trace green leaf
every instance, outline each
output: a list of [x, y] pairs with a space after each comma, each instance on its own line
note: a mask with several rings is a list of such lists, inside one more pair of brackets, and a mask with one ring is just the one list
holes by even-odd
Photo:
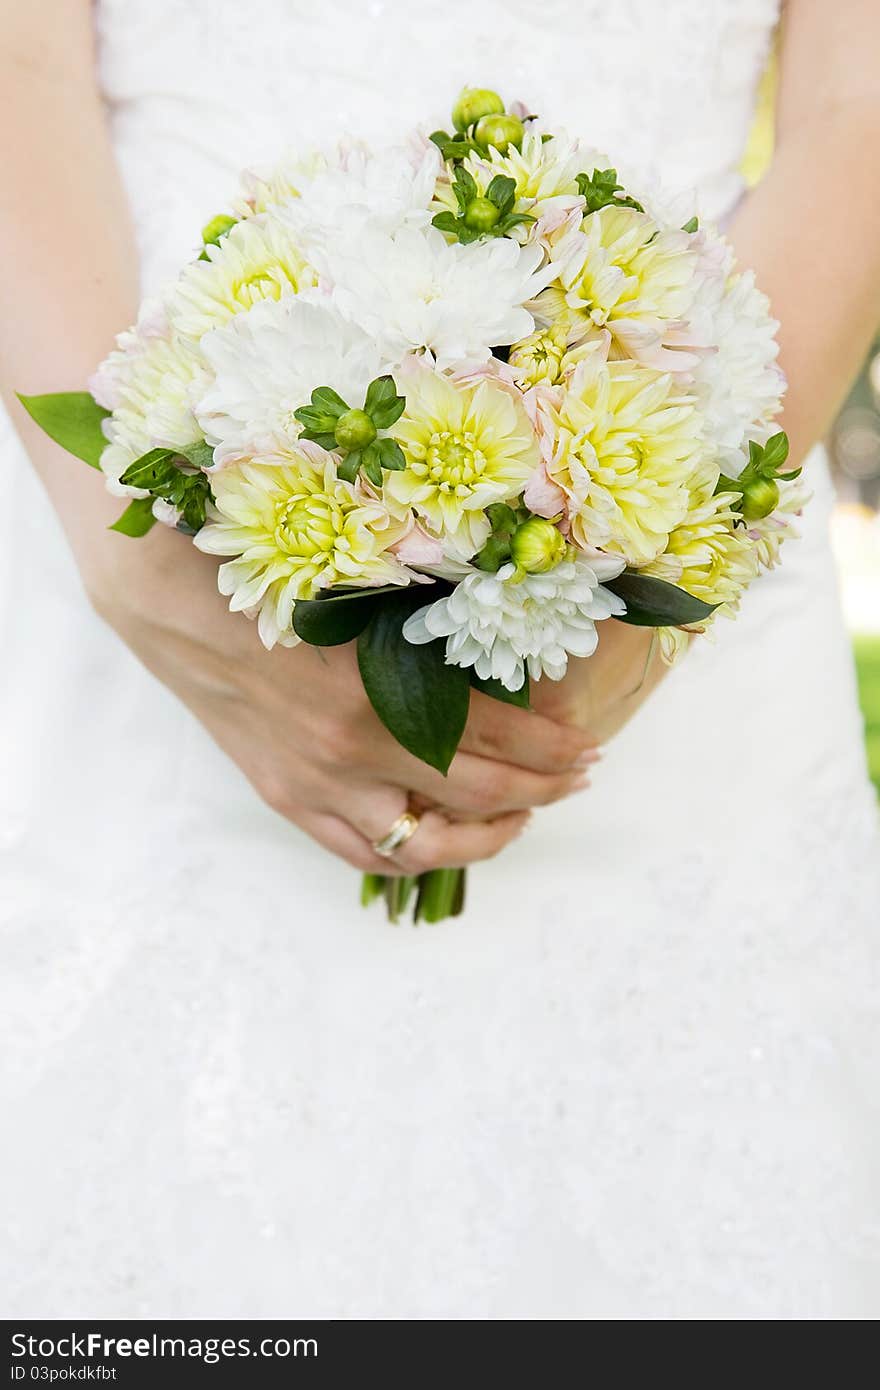
[[459, 222], [451, 211], [447, 210], [435, 215], [432, 219], [432, 225], [442, 231], [449, 234], [457, 236], [459, 228]]
[[452, 188], [461, 213], [464, 214], [469, 204], [479, 196], [479, 191], [475, 180], [468, 170], [459, 165], [456, 172]]
[[395, 439], [388, 438], [378, 439], [376, 446], [382, 468], [394, 471], [405, 469], [406, 461], [402, 449]]
[[502, 218], [493, 230], [494, 234], [499, 235], [506, 234], [509, 230], [518, 225], [532, 224], [536, 220], [532, 215], [523, 213], [509, 213]]
[[363, 408], [365, 412], [372, 417], [374, 409], [397, 399], [397, 391], [393, 376], [385, 374], [371, 381], [368, 387]]
[[383, 376], [370, 383], [365, 400], [364, 411], [370, 418], [376, 429], [388, 429], [399, 419], [405, 407], [405, 398], [397, 393], [396, 384], [391, 376]]
[[213, 466], [214, 458], [213, 447], [203, 440], [199, 440], [193, 444], [186, 446], [177, 451], [190, 463], [200, 469], [208, 469]]
[[485, 197], [496, 206], [503, 217], [511, 211], [516, 199], [516, 184], [514, 179], [500, 174], [493, 177], [487, 188]]
[[376, 488], [382, 488], [382, 469], [378, 450], [374, 441], [363, 452], [361, 462], [361, 471]]
[[294, 416], [310, 435], [323, 434], [331, 434], [335, 440], [335, 428], [339, 416], [321, 408], [313, 406], [298, 407], [294, 412]]
[[147, 534], [156, 522], [156, 518], [152, 515], [153, 497], [133, 500], [118, 519], [108, 529], [112, 530], [133, 538], [140, 538]]
[[361, 451], [357, 450], [353, 450], [343, 458], [338, 467], [337, 472], [339, 477], [348, 482], [353, 484], [357, 477], [358, 472], [360, 468], [362, 456]]
[[361, 633], [384, 596], [400, 593], [399, 589], [392, 585], [341, 592], [326, 591], [316, 599], [295, 601], [293, 612], [293, 629], [303, 641], [316, 646], [335, 646], [351, 641]]
[[363, 684], [375, 712], [399, 743], [415, 756], [445, 775], [462, 736], [467, 717], [470, 688], [467, 670], [446, 664], [444, 638], [420, 646], [407, 641], [402, 634], [406, 618], [426, 601], [420, 585], [387, 599], [379, 605], [358, 639], [358, 661]]
[[528, 674], [526, 674], [523, 686], [517, 691], [511, 691], [499, 681], [491, 678], [485, 679], [479, 678], [471, 667], [470, 670], [470, 685], [476, 690], [496, 700], [525, 709], [530, 709], [530, 686]]
[[436, 130], [429, 135], [430, 141], [434, 143], [441, 149], [453, 139], [454, 137], [444, 130]]
[[349, 410], [349, 406], [336, 391], [326, 385], [314, 389], [311, 394], [311, 404], [328, 414], [336, 420]]
[[698, 231], [699, 227], [699, 220], [697, 216], [692, 216], [682, 227], [683, 232], [694, 233]]
[[763, 448], [762, 462], [764, 471], [771, 470], [775, 474], [786, 461], [789, 451], [789, 441], [785, 432], [780, 431], [769, 438]]
[[19, 401], [34, 421], [51, 438], [69, 452], [95, 468], [99, 468], [101, 455], [108, 442], [101, 427], [110, 412], [101, 407], [88, 392], [64, 392], [33, 396], [18, 395]]
[[619, 197], [623, 190], [623, 186], [617, 182], [617, 170], [612, 168], [605, 170], [594, 170], [591, 177], [584, 173], [578, 175], [576, 180], [580, 194], [585, 198], [587, 214], [593, 213], [610, 204], [627, 207], [643, 212], [643, 206], [635, 200], [626, 195]]
[[698, 623], [708, 618], [717, 606], [706, 603], [677, 586], [654, 577], [631, 571], [626, 571], [614, 579], [605, 581], [605, 586], [626, 602], [627, 612], [618, 620], [638, 626], [678, 626]]
[[173, 451], [166, 448], [157, 448], [147, 452], [127, 467], [121, 475], [120, 480], [124, 485], [154, 491], [171, 480], [179, 471], [173, 461]]

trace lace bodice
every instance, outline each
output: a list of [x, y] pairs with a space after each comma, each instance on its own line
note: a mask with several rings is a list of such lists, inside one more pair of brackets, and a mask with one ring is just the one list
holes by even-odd
[[664, 186], [698, 190], [701, 214], [718, 219], [734, 204], [742, 186], [736, 170], [750, 125], [755, 93], [779, 10], [779, 0], [478, 0], [453, 0], [414, 7], [410, 0], [250, 0], [100, 0], [97, 9], [102, 83], [113, 112], [116, 143], [141, 233], [147, 280], [171, 271], [190, 248], [204, 218], [228, 200], [240, 168], [272, 159], [290, 145], [324, 145], [350, 133], [376, 143], [395, 141], [416, 124], [444, 124], [459, 88], [466, 82], [492, 85], [592, 143], [630, 170], [662, 175]]

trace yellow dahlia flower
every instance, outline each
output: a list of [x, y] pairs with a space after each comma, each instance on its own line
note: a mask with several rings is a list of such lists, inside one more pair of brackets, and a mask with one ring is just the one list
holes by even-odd
[[630, 208], [607, 206], [585, 218], [581, 228], [567, 234], [553, 256], [561, 265], [560, 277], [530, 307], [546, 322], [555, 322], [562, 314], [585, 332], [607, 327], [622, 353], [664, 370], [689, 368], [695, 362], [691, 354], [664, 352], [664, 346], [675, 343], [675, 337], [695, 298], [698, 261], [686, 232], [660, 228], [649, 215]]
[[633, 565], [646, 565], [664, 551], [670, 531], [682, 522], [689, 508], [689, 481], [699, 461], [701, 445], [700, 426], [692, 399], [675, 392], [672, 377], [628, 361], [607, 361], [599, 343], [577, 365], [564, 391], [556, 392], [547, 426], [552, 432], [552, 456], [546, 465], [549, 478], [565, 492], [573, 537], [579, 544], [616, 553]]
[[215, 501], [210, 520], [193, 541], [206, 553], [237, 557], [219, 567], [218, 580], [220, 592], [230, 597], [230, 609], [258, 618], [259, 634], [265, 646], [296, 644], [291, 618], [296, 599], [313, 597], [318, 590], [335, 585], [358, 587], [390, 583], [406, 584], [412, 577], [388, 549], [405, 535], [409, 523], [391, 518], [383, 504], [337, 476], [338, 457], [305, 444], [299, 448], [216, 470], [211, 477]]
[[177, 332], [197, 338], [262, 300], [279, 299], [284, 295], [298, 292], [316, 284], [316, 273], [303, 256], [291, 231], [282, 220], [274, 217], [255, 217], [238, 222], [218, 244], [206, 247], [207, 260], [196, 260], [188, 265], [171, 291], [168, 306], [169, 319]]
[[645, 567], [644, 571], [675, 584], [700, 599], [733, 613], [744, 590], [755, 576], [758, 566], [754, 543], [737, 514], [730, 508], [738, 499], [738, 493], [713, 494], [711, 485], [697, 488], [692, 495], [691, 504], [683, 521], [671, 531], [665, 551]]
[[390, 506], [413, 508], [432, 532], [445, 538], [466, 559], [483, 546], [491, 530], [483, 510], [491, 503], [511, 500], [519, 495], [540, 461], [535, 434], [516, 391], [486, 376], [458, 382], [428, 369], [413, 370], [402, 385], [407, 408], [392, 432], [404, 451], [406, 468], [388, 474], [384, 492]]

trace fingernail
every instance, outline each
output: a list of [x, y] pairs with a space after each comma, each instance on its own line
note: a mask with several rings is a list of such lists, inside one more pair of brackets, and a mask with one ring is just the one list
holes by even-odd
[[574, 780], [572, 784], [572, 791], [579, 791], [585, 789], [590, 786], [590, 778], [588, 775], [584, 774]]

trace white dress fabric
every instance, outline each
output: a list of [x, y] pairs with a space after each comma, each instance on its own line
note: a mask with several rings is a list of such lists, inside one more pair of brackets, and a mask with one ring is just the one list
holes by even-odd
[[[393, 928], [357, 907], [357, 877], [265, 807], [186, 710], [144, 670], [88, 608], [57, 524], [5, 421], [0, 522], [0, 915], [5, 933], [2, 1010], [8, 1135], [3, 1154], [7, 1317], [308, 1316], [378, 1319], [875, 1319], [880, 1313], [880, 1115], [878, 1111], [880, 841], [827, 537], [831, 485], [820, 453], [807, 463], [814, 496], [783, 565], [748, 594], [741, 618], [695, 649], [608, 750], [590, 791], [544, 812], [511, 851], [472, 872], [469, 910], [461, 920], [426, 929]], [[240, 168], [347, 132], [390, 143], [415, 122], [441, 123], [463, 81], [491, 84], [673, 188], [695, 186], [704, 215], [723, 219], [742, 191], [736, 170], [777, 14], [775, 0], [456, 0], [417, 7], [405, 0], [105, 0], [96, 7], [102, 81], [141, 243], [144, 288], [151, 291], [191, 253], [204, 219], [226, 206]]]

